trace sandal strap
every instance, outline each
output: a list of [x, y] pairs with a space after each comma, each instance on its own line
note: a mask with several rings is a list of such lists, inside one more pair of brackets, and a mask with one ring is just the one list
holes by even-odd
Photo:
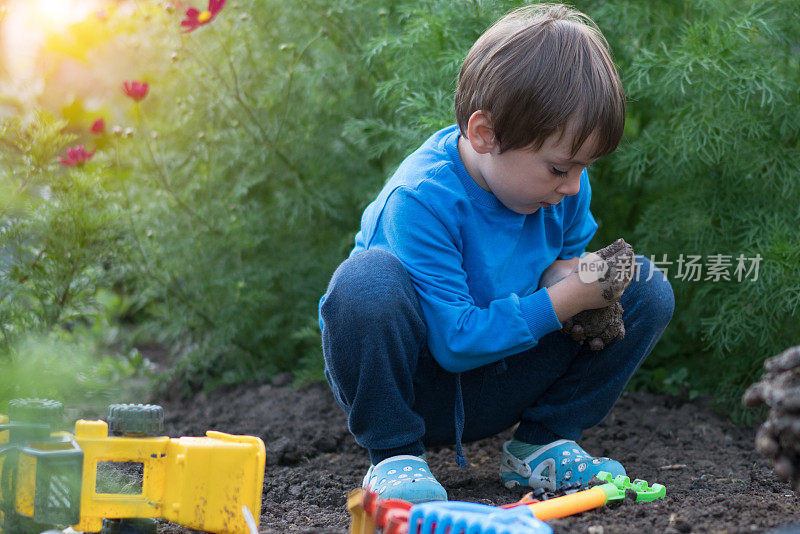
[[[509, 488], [509, 483], [518, 485], [555, 490], [568, 481], [572, 483], [573, 479], [581, 483], [586, 483], [591, 476], [597, 469], [613, 471], [617, 474], [625, 474], [623, 466], [617, 462], [605, 457], [593, 457], [574, 441], [564, 439], [558, 440], [534, 450], [523, 459], [518, 458], [510, 452], [509, 447], [510, 442], [504, 442], [501, 464], [501, 477]], [[507, 478], [511, 472], [521, 478]]]
[[508, 449], [509, 442], [503, 443], [503, 462], [521, 476], [528, 478], [535, 473], [540, 473], [546, 466], [544, 461], [539, 463], [535, 468], [529, 464], [532, 460], [551, 449], [566, 443], [570, 443], [576, 448], [582, 450], [574, 441], [564, 439], [558, 440], [539, 448], [534, 451], [526, 458], [521, 460], [512, 454]]
[[533, 473], [529, 465], [516, 457], [508, 450], [509, 440], [503, 444], [502, 462], [508, 467], [520, 475], [527, 478]]

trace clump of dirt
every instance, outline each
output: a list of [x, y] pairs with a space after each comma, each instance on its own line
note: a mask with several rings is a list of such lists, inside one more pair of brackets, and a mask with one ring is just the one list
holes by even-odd
[[632, 246], [620, 238], [609, 245], [595, 252], [607, 263], [608, 268], [599, 280], [600, 284], [603, 289], [603, 296], [608, 302], [617, 301], [633, 279], [636, 267], [634, 252]]
[[[621, 238], [593, 254], [592, 257], [604, 260], [607, 268], [599, 280], [600, 285], [603, 291], [603, 297], [612, 304], [603, 308], [585, 310], [564, 322], [562, 331], [580, 344], [588, 343], [590, 349], [596, 351], [602, 350], [611, 341], [624, 338], [625, 330], [623, 319], [623, 309], [618, 300], [631, 282], [636, 271], [635, 258], [633, 248]], [[582, 258], [582, 262], [588, 261]]]
[[581, 344], [587, 343], [590, 349], [596, 351], [602, 350], [607, 344], [616, 339], [624, 339], [625, 329], [623, 319], [623, 309], [620, 302], [616, 302], [604, 308], [585, 310], [563, 322], [562, 331]]
[[790, 482], [795, 490], [800, 489], [800, 345], [790, 348], [778, 355], [768, 359], [764, 365], [766, 372], [762, 379], [751, 386], [744, 395], [743, 402], [749, 406], [767, 405], [770, 409], [767, 419], [759, 429], [756, 439], [757, 450], [769, 459], [777, 474], [782, 480]]
[[[614, 508], [603, 508], [568, 518], [548, 521], [556, 533], [581, 532], [625, 533], [630, 532], [717, 532], [740, 533], [759, 531], [775, 526], [800, 522], [800, 501], [788, 485], [780, 481], [753, 448], [755, 428], [739, 429], [713, 414], [702, 402], [681, 403], [672, 398], [644, 393], [625, 393], [604, 423], [588, 431], [580, 443], [592, 454], [612, 457], [624, 463], [631, 477], [666, 485], [667, 498], [651, 503], [633, 503]], [[240, 386], [196, 396], [191, 402], [164, 402], [169, 435], [202, 435], [210, 429], [262, 437], [268, 449], [260, 527], [261, 533], [348, 533], [350, 522], [345, 506], [348, 491], [359, 486], [369, 464], [368, 454], [355, 444], [346, 427], [346, 418], [324, 383], [302, 387], [259, 385]], [[522, 492], [502, 487], [497, 476], [502, 442], [511, 438], [511, 429], [497, 436], [465, 445], [469, 466], [461, 470], [454, 464], [452, 447], [427, 450], [430, 468], [448, 491], [450, 499], [497, 505], [518, 501]], [[185, 533], [187, 529], [166, 523], [159, 525], [160, 532]]]

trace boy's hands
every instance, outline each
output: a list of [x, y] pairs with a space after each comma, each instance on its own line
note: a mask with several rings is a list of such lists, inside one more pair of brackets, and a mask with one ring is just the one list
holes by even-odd
[[622, 318], [622, 308], [618, 301], [624, 291], [633, 279], [636, 268], [635, 259], [632, 247], [623, 240], [619, 239], [608, 246], [594, 253], [588, 254], [573, 264], [572, 271], [565, 275], [565, 268], [569, 262], [558, 262], [547, 269], [543, 274], [540, 282], [540, 286], [546, 286], [558, 318], [564, 325], [563, 331], [580, 343], [588, 342], [592, 350], [601, 350], [607, 344], [615, 339], [623, 339], [625, 330]]
[[621, 238], [606, 247], [594, 253], [590, 253], [581, 258], [578, 267], [578, 275], [580, 280], [591, 287], [588, 291], [585, 309], [592, 309], [604, 307], [618, 300], [633, 279], [636, 267], [634, 253], [632, 247]]

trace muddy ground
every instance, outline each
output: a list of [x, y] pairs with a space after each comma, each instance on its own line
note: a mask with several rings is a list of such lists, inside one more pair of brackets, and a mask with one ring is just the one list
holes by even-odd
[[[701, 401], [682, 403], [668, 397], [642, 393], [626, 393], [603, 424], [587, 432], [581, 443], [591, 454], [615, 457], [623, 463], [632, 477], [666, 485], [667, 499], [651, 503], [633, 503], [549, 522], [557, 533], [575, 532], [610, 533], [764, 532], [774, 527], [800, 522], [800, 501], [787, 484], [781, 483], [753, 447], [755, 428], [738, 428], [713, 414]], [[164, 401], [169, 435], [202, 435], [208, 429], [261, 436], [268, 448], [260, 528], [261, 533], [284, 533], [305, 532], [348, 533], [350, 521], [344, 505], [348, 491], [358, 486], [369, 464], [367, 454], [356, 445], [347, 430], [345, 418], [326, 386], [318, 384], [295, 389], [281, 376], [273, 384], [241, 386], [207, 395], [201, 394], [189, 402]], [[464, 446], [469, 466], [460, 470], [454, 462], [454, 450], [445, 447], [427, 452], [432, 471], [447, 489], [451, 499], [502, 505], [519, 499], [519, 493], [502, 487], [497, 476], [500, 447], [510, 436], [510, 430], [501, 435]], [[187, 530], [164, 524], [159, 531], [175, 533]]]

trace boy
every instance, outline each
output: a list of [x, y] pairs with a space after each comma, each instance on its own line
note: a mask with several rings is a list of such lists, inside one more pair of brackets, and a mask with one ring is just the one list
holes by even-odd
[[[588, 281], [576, 268], [597, 227], [589, 208], [591, 192], [585, 167], [615, 149], [623, 133], [625, 98], [603, 37], [590, 19], [566, 6], [523, 7], [500, 20], [475, 42], [461, 69], [455, 99], [457, 124], [437, 132], [403, 162], [375, 200], [365, 210], [351, 256], [338, 267], [319, 306], [327, 378], [357, 443], [369, 451], [372, 463], [362, 483], [383, 498], [398, 498], [413, 502], [447, 499], [446, 492], [430, 472], [424, 457], [424, 446], [455, 444], [459, 466], [466, 466], [460, 442], [482, 439], [517, 424], [513, 439], [502, 447], [500, 475], [504, 485], [558, 490], [563, 484], [585, 483], [600, 470], [624, 475], [622, 464], [607, 458], [593, 458], [576, 443], [583, 430], [599, 423], [607, 415], [633, 373], [652, 349], [671, 318], [674, 302], [669, 284], [645, 258], [637, 257], [639, 276], [632, 282], [632, 271], [612, 267], [614, 279]], [[611, 332], [618, 339], [594, 352], [561, 332], [562, 323], [580, 312], [616, 306], [619, 299], [627, 332]], [[599, 252], [616, 260], [633, 251], [621, 241]], [[595, 256], [581, 266], [608, 268]]]

